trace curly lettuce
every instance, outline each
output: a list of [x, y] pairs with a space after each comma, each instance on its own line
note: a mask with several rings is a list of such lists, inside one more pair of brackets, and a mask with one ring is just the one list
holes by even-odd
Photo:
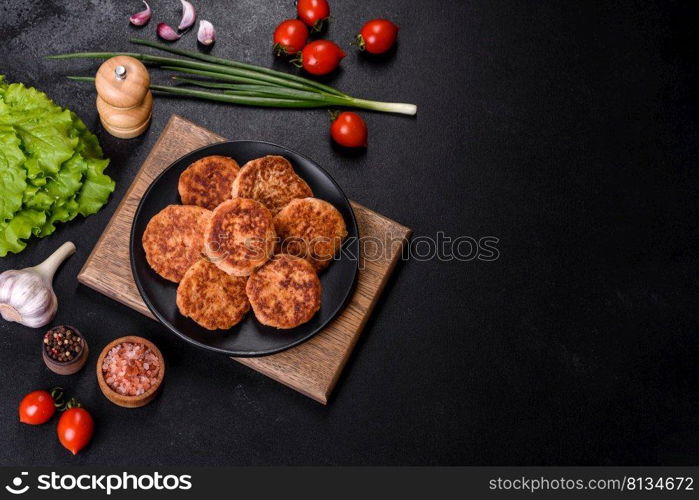
[[110, 161], [103, 157], [103, 152], [95, 135], [91, 133], [76, 114], [55, 104], [43, 93], [20, 83], [8, 84], [0, 74], [0, 258], [11, 252], [18, 253], [26, 247], [26, 241], [33, 236], [42, 237], [52, 234], [56, 228], [56, 224], [71, 221], [79, 214], [85, 217], [98, 212], [106, 203], [115, 186], [114, 181], [104, 172]]

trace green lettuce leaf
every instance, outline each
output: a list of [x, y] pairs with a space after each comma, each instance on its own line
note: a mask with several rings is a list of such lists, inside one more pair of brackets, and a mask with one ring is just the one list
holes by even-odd
[[71, 112], [71, 116], [75, 131], [79, 137], [79, 142], [76, 151], [86, 158], [95, 158], [99, 159], [103, 158], [103, 151], [96, 136], [90, 132], [82, 121], [76, 114]]
[[38, 235], [46, 220], [46, 213], [38, 210], [25, 209], [19, 212], [8, 222], [0, 224], [0, 257], [6, 256], [8, 252], [18, 253], [26, 247], [26, 240], [32, 235]]
[[36, 109], [27, 113], [33, 115], [32, 119], [23, 118], [15, 123], [15, 128], [23, 144], [23, 148], [29, 157], [35, 159], [40, 170], [39, 174], [50, 176], [56, 174], [60, 169], [61, 164], [71, 158], [78, 143], [78, 138], [68, 136], [73, 123], [70, 116], [70, 112], [66, 111], [59, 113], [43, 113]]
[[43, 189], [56, 203], [56, 205], [60, 206], [70, 199], [74, 198], [83, 185], [82, 181], [87, 168], [87, 162], [79, 153], [75, 153], [72, 158], [63, 164], [59, 172], [51, 179], [46, 184]]
[[26, 172], [22, 166], [26, 158], [20, 148], [20, 141], [10, 126], [2, 125], [0, 130], [0, 222], [8, 221], [21, 207], [22, 203], [23, 193], [27, 186], [26, 179]]
[[79, 206], [78, 210], [81, 215], [86, 216], [96, 213], [104, 205], [105, 201], [114, 190], [115, 184], [113, 180], [103, 173], [110, 160], [105, 160], [89, 159], [88, 161], [86, 177], [82, 188], [77, 198]]
[[53, 103], [44, 93], [19, 83], [7, 84], [0, 74], [0, 256], [18, 252], [25, 248], [26, 242], [32, 235], [43, 237], [53, 233], [58, 222], [67, 222], [79, 215], [88, 216], [100, 210], [114, 190], [115, 184], [104, 172], [110, 161], [103, 158], [103, 152], [95, 135], [91, 133], [76, 114]]
[[54, 207], [48, 220], [44, 223], [38, 236], [41, 237], [47, 236], [53, 233], [56, 229], [55, 224], [57, 222], [67, 222], [73, 219], [78, 213], [78, 203], [74, 199], [70, 199], [60, 206], [58, 207]]

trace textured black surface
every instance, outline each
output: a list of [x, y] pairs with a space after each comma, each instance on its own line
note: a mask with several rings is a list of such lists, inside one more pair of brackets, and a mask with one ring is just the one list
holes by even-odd
[[[91, 86], [63, 80], [63, 74], [93, 74], [97, 62], [44, 62], [44, 54], [74, 50], [127, 49], [130, 34], [154, 38], [155, 21], [141, 31], [127, 26], [128, 14], [141, 8], [140, 2], [4, 0], [0, 13], [0, 66], [9, 79], [38, 86], [59, 103], [74, 109], [101, 138], [118, 186], [111, 202], [100, 214], [62, 227], [49, 239], [32, 243], [23, 254], [1, 260], [2, 270], [37, 263], [65, 240], [75, 240], [79, 251], [56, 276], [60, 307], [56, 322], [73, 324], [86, 334], [95, 356], [108, 340], [131, 332], [156, 341], [170, 365], [162, 397], [141, 410], [118, 409], [101, 396], [91, 367], [68, 379], [50, 375], [40, 361], [39, 332], [0, 323], [0, 464], [695, 464], [699, 451], [697, 229], [697, 69], [696, 10], [690, 2], [418, 1], [332, 2], [335, 17], [327, 36], [345, 44], [368, 17], [388, 16], [401, 26], [398, 51], [379, 62], [350, 52], [340, 72], [327, 80], [352, 94], [419, 104], [418, 118], [363, 113], [371, 131], [368, 151], [349, 156], [331, 147], [325, 111], [273, 111], [158, 98], [152, 127], [143, 138], [123, 142], [106, 136], [98, 127]], [[324, 407], [242, 366], [191, 347], [146, 318], [76, 283], [76, 275], [167, 119], [174, 111], [231, 139], [269, 140], [302, 152], [328, 169], [349, 197], [415, 229], [415, 235], [497, 236], [500, 258], [495, 262], [409, 262], [401, 264], [373, 315], [329, 406]], [[276, 23], [293, 14], [292, 0], [201, 2], [200, 16], [213, 20], [220, 34], [212, 53], [273, 65], [269, 39]], [[26, 391], [59, 383], [79, 397], [94, 413], [98, 431], [89, 449], [73, 458], [56, 442], [53, 424], [33, 429], [16, 423], [16, 404]], [[152, 0], [158, 21], [178, 22], [179, 2]], [[176, 45], [194, 49], [196, 36], [190, 33]]]

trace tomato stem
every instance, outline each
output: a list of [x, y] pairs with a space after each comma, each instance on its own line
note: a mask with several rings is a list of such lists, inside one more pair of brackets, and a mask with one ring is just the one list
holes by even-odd
[[275, 43], [273, 46], [273, 50], [274, 54], [278, 57], [291, 55], [283, 45], [279, 43]]
[[301, 51], [299, 51], [294, 58], [289, 61], [291, 64], [298, 68], [303, 68], [303, 56]]
[[73, 397], [65, 404], [64, 410], [66, 410], [72, 408], [77, 408], [82, 407], [82, 405], [78, 400]]
[[315, 22], [312, 28], [312, 30], [316, 33], [318, 33], [322, 31], [325, 25], [326, 21], [328, 21], [330, 17], [322, 19], [321, 19]]
[[64, 395], [63, 389], [60, 387], [54, 387], [50, 393], [52, 398], [54, 402], [54, 406], [59, 410], [63, 407], [64, 403], [63, 399]]

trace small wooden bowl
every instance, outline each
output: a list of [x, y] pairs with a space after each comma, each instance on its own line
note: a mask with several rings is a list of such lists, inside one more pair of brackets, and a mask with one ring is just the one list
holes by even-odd
[[[105, 397], [115, 404], [122, 407], [131, 408], [141, 407], [151, 402], [156, 396], [161, 388], [165, 373], [165, 361], [159, 349], [151, 342], [144, 338], [136, 336], [126, 336], [117, 339], [109, 343], [102, 351], [97, 361], [97, 367], [96, 372], [98, 383]], [[105, 357], [110, 350], [116, 346], [124, 342], [129, 342], [137, 344], [143, 344], [153, 352], [157, 357], [160, 364], [160, 368], [156, 384], [147, 391], [140, 395], [134, 396], [122, 395], [115, 391], [107, 384], [102, 371], [103, 362]]]
[[62, 362], [52, 359], [46, 352], [43, 341], [43, 335], [42, 338], [42, 357], [47, 367], [53, 372], [60, 375], [71, 375], [79, 371], [86, 364], [89, 354], [89, 348], [85, 337], [80, 333], [78, 329], [68, 325], [63, 325], [67, 328], [74, 331], [82, 338], [83, 348], [78, 357], [72, 360]]

